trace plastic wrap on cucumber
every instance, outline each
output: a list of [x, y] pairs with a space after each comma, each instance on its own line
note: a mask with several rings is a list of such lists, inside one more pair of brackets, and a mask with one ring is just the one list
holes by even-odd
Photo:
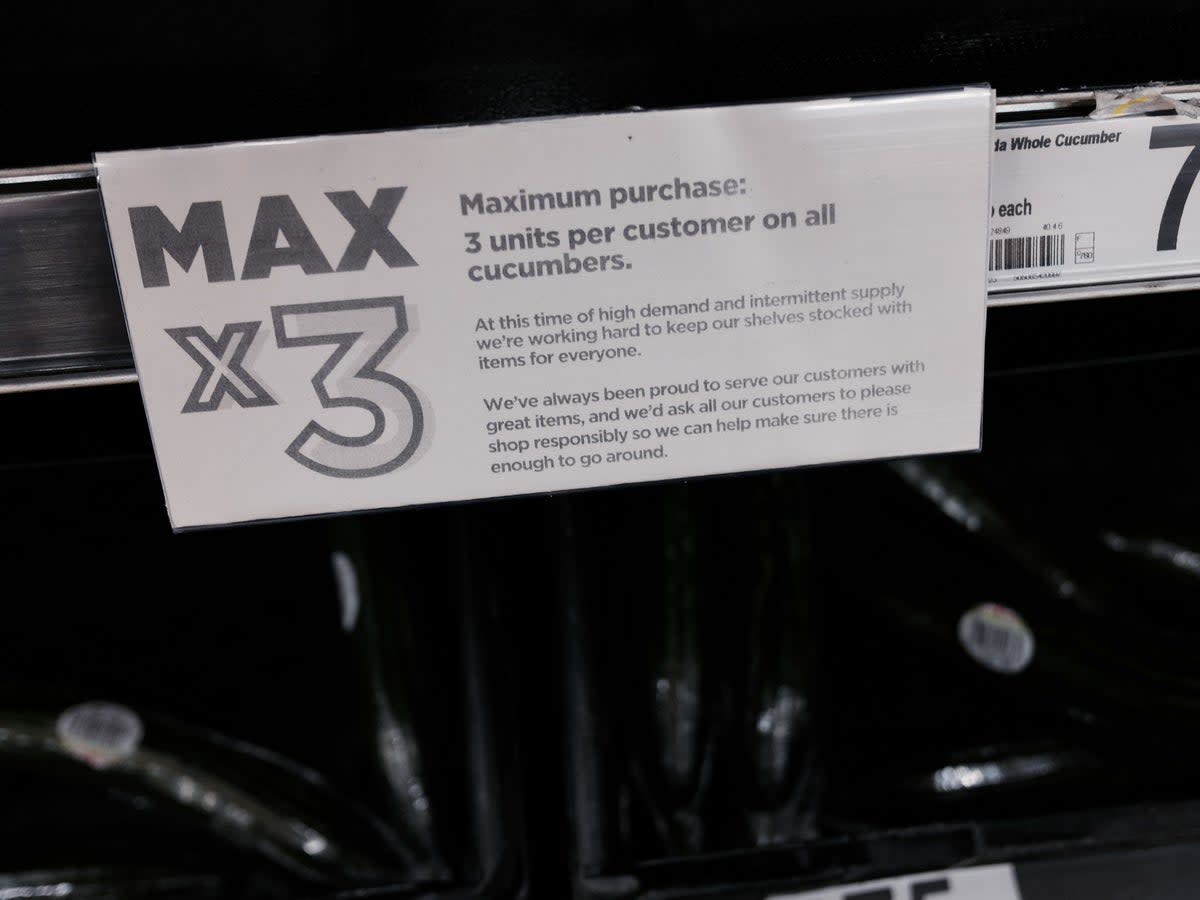
[[662, 510], [663, 578], [660, 597], [649, 597], [645, 614], [650, 620], [646, 677], [642, 702], [647, 703], [650, 757], [643, 766], [635, 763], [634, 775], [649, 796], [655, 826], [670, 853], [699, 852], [703, 842], [703, 825], [700, 808], [711, 776], [712, 752], [702, 666], [702, 628], [700, 555], [697, 513], [687, 486], [676, 486], [665, 489]]
[[1123, 558], [1141, 565], [1149, 573], [1170, 577], [1192, 588], [1200, 588], [1200, 537], [1195, 535], [1179, 536], [1163, 534], [1155, 535], [1146, 535], [1127, 530], [1106, 529], [1100, 532], [1099, 537], [1102, 544], [1109, 550]]
[[[908, 515], [895, 521], [911, 523], [915, 534], [903, 542], [906, 551], [890, 556], [894, 574], [876, 583], [883, 609], [909, 629], [934, 639], [940, 648], [966, 655], [1036, 703], [1053, 706], [1076, 721], [1128, 730], [1136, 726], [1143, 741], [1155, 741], [1163, 754], [1180, 754], [1200, 740], [1194, 717], [1200, 712], [1200, 672], [1197, 668], [1197, 617], [1163, 575], [1190, 589], [1192, 557], [1185, 546], [1143, 530], [1137, 533], [1099, 528], [1095, 512], [1083, 514], [1062, 500], [1022, 491], [991, 473], [977, 481], [959, 474], [964, 464], [944, 460], [910, 459], [890, 465], [903, 482], [971, 540], [960, 545], [930, 536]], [[1101, 515], [1106, 520], [1117, 513], [1105, 510]]]
[[979, 795], [1013, 791], [1028, 787], [1045, 788], [1047, 784], [1083, 782], [1103, 772], [1103, 759], [1086, 747], [1057, 745], [1047, 742], [1040, 744], [983, 747], [972, 750], [957, 751], [940, 764], [921, 772], [911, 773], [900, 782], [900, 790], [905, 793], [924, 794], [946, 801], [967, 799]]
[[774, 475], [757, 483], [752, 506], [745, 514], [746, 525], [752, 532], [751, 556], [745, 576], [748, 592], [746, 599], [749, 615], [747, 693], [743, 704], [742, 743], [744, 756], [740, 763], [743, 787], [741, 793], [753, 839], [760, 845], [804, 838], [814, 834], [817, 753], [811, 725], [811, 655], [813, 640], [809, 603], [807, 510], [802, 485], [796, 476]]
[[373, 742], [368, 759], [381, 788], [389, 825], [396, 834], [412, 871], [422, 880], [444, 879], [449, 874], [438, 850], [433, 810], [408, 689], [397, 662], [411, 642], [401, 586], [373, 570], [361, 532], [353, 520], [340, 520], [334, 525], [336, 549], [331, 559], [341, 603], [343, 629], [350, 635], [366, 699], [366, 713]]
[[43, 869], [0, 874], [0, 898], [47, 898], [64, 897], [73, 900], [124, 900], [128, 898], [168, 898], [175, 900], [222, 900], [237, 895], [225, 876], [216, 873], [178, 872], [148, 868], [120, 867], [77, 866], [59, 869]]
[[401, 849], [387, 828], [366, 809], [337, 790], [319, 773], [264, 748], [205, 729], [193, 727], [113, 703], [89, 702], [61, 711], [0, 711], [0, 757], [12, 763], [54, 768], [64, 776], [101, 781], [117, 797], [145, 809], [181, 816], [213, 832], [219, 839], [268, 861], [290, 877], [317, 884], [375, 883], [413, 880]]
[[1087, 607], [1091, 605], [1091, 598], [1082, 590], [1076, 573], [1070, 573], [1058, 565], [1046, 551], [1044, 540], [1046, 533], [1027, 522], [1017, 523], [1009, 512], [998, 505], [996, 499], [986, 497], [956, 472], [951, 464], [931, 458], [911, 458], [891, 463], [890, 467], [906, 484], [937, 507], [942, 514], [962, 529], [999, 548], [1005, 556], [1059, 597]]

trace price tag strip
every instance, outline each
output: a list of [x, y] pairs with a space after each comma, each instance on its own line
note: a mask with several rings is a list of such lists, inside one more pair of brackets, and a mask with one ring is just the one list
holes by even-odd
[[923, 873], [807, 892], [773, 895], [766, 900], [1022, 900], [1012, 864], [1001, 864]]
[[1200, 275], [1200, 200], [1190, 199], [1200, 167], [1200, 122], [1187, 117], [1170, 115], [999, 126], [994, 137], [989, 265], [989, 285], [994, 297], [1034, 289], [1131, 283]]
[[96, 164], [131, 342], [172, 523], [181, 528], [831, 462], [978, 448], [982, 389], [988, 178], [994, 99], [989, 89], [972, 88], [904, 96], [641, 113], [100, 155]]

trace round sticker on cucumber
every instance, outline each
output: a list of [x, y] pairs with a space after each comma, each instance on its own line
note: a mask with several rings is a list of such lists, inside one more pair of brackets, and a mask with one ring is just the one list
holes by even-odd
[[106, 768], [128, 757], [138, 749], [143, 735], [142, 721], [134, 711], [122, 705], [103, 702], [88, 702], [67, 709], [59, 716], [56, 726], [57, 736], [68, 754], [98, 769]]
[[1027, 668], [1033, 658], [1035, 650], [1035, 640], [1032, 632], [1020, 616], [1013, 609], [997, 604], [980, 604], [965, 612], [958, 622], [958, 634], [960, 642], [968, 654], [979, 664], [992, 671], [1004, 674], [1016, 674]]

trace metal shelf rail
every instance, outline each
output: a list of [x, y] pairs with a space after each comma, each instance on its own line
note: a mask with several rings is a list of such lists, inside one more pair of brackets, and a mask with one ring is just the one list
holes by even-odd
[[[86, 164], [0, 171], [0, 393], [136, 381], [108, 244], [94, 166]], [[1200, 289], [1200, 276], [1168, 279], [1048, 289], [993, 292], [988, 299], [989, 307]], [[1081, 91], [999, 98], [997, 120], [1006, 122], [1084, 115], [1095, 105], [1095, 92]], [[1168, 93], [1182, 99], [1200, 96], [1200, 84], [1172, 85]]]

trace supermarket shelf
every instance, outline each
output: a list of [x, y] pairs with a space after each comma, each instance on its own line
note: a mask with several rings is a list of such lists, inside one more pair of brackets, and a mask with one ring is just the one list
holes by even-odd
[[[136, 381], [105, 229], [95, 170], [89, 163], [28, 169], [0, 170], [0, 393]], [[998, 291], [989, 296], [988, 306], [1008, 306], [1200, 289], [1200, 276], [1109, 285]], [[1000, 120], [1017, 120], [1034, 116], [1073, 115], [1085, 111], [1093, 101], [1092, 91], [1008, 97], [997, 100]], [[1200, 96], [1200, 84], [1174, 85], [1170, 93], [1182, 97]]]
[[0, 379], [0, 394], [19, 393], [68, 388], [99, 386], [137, 382], [136, 372], [130, 367], [111, 371], [86, 372], [77, 374], [66, 373], [39, 376], [15, 377]]
[[[1003, 895], [1021, 900], [1061, 900], [1066, 897], [1087, 900], [1191, 900], [1196, 896], [1196, 886], [1200, 881], [1200, 846], [1188, 843], [1128, 849], [1109, 849], [1088, 854], [1058, 856], [1015, 864], [1013, 872], [1017, 893]], [[940, 890], [926, 896], [953, 897], [957, 900], [980, 900], [1002, 896], [994, 890], [968, 886], [970, 881], [954, 883], [956, 875], [966, 876], [973, 871], [971, 866], [923, 873], [938, 881], [950, 879]], [[890, 892], [880, 881], [824, 888], [816, 893], [822, 900], [851, 900], [855, 898], [907, 898], [911, 894], [895, 884]], [[789, 893], [769, 894], [767, 900], [787, 900]]]
[[1069, 897], [1090, 900], [1125, 900], [1136, 897], [1140, 900], [1188, 900], [1195, 897], [1200, 877], [1200, 849], [1195, 843], [1120, 851], [1110, 851], [1091, 856], [1059, 858], [1020, 864], [1016, 869], [1021, 900], [1056, 900]]
[[48, 377], [72, 376], [77, 383], [88, 383], [117, 371], [131, 376], [132, 362], [97, 190], [93, 185], [58, 191], [38, 190], [0, 196], [0, 390], [26, 389], [46, 383]]
[[95, 168], [90, 164], [75, 164], [34, 168], [0, 170], [0, 186], [14, 185], [18, 186], [62, 182], [91, 180], [95, 178]]
[[1097, 285], [1079, 285], [1056, 288], [1044, 288], [1033, 290], [1018, 290], [994, 291], [989, 294], [987, 304], [989, 308], [1045, 303], [1132, 296], [1196, 290], [1200, 289], [1200, 276], [1187, 276], [1178, 278], [1106, 283]]

